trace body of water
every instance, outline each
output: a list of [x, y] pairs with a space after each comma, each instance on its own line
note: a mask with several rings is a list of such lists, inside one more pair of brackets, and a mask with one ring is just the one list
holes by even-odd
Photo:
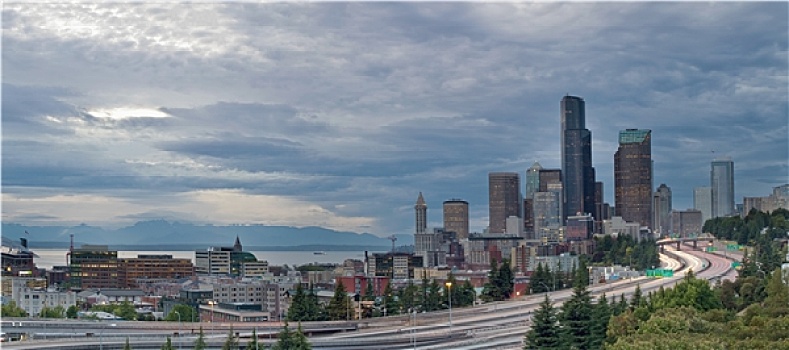
[[[282, 265], [286, 264], [290, 266], [299, 265], [303, 265], [311, 263], [341, 263], [347, 259], [351, 259], [364, 260], [364, 251], [327, 251], [323, 254], [315, 254], [311, 251], [249, 251], [253, 254], [260, 260], [265, 260], [271, 265]], [[66, 254], [68, 249], [32, 249], [30, 250], [38, 256], [35, 260], [36, 265], [40, 268], [50, 269], [54, 266], [63, 266], [67, 265]], [[135, 258], [139, 255], [154, 254], [163, 254], [172, 255], [173, 258], [185, 258], [189, 259], [194, 263], [195, 251], [118, 251], [118, 258]]]

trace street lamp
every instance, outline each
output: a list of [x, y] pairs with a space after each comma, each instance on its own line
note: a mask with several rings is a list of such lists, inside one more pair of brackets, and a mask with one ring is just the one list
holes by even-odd
[[449, 282], [449, 281], [444, 284], [447, 286], [449, 303], [449, 326], [450, 336], [451, 338], [452, 326], [452, 315], [451, 290], [452, 282]]
[[214, 305], [217, 303], [213, 300], [209, 300], [207, 303], [209, 304], [211, 309], [210, 312], [210, 318], [209, 322], [211, 323], [211, 332], [213, 336], [214, 330], [214, 319], [213, 321], [214, 312], [213, 314]]
[[178, 315], [178, 322], [179, 324], [178, 329], [178, 333], [179, 341], [178, 339], [179, 345], [179, 350], [181, 349], [181, 339], [180, 339], [182, 335], [181, 332], [181, 314], [176, 310], [171, 311], [175, 313]]

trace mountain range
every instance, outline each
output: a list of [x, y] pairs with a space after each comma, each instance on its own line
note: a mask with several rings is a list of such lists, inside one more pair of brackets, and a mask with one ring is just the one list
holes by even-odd
[[[212, 246], [232, 246], [238, 236], [245, 250], [258, 249], [283, 249], [297, 247], [326, 250], [342, 250], [349, 247], [377, 250], [390, 250], [392, 243], [389, 238], [380, 237], [369, 233], [359, 233], [339, 231], [318, 227], [301, 227], [254, 225], [196, 225], [191, 223], [173, 222], [163, 220], [139, 221], [133, 225], [116, 229], [109, 229], [83, 224], [76, 226], [30, 226], [14, 223], [2, 223], [2, 234], [4, 239], [19, 242], [19, 238], [26, 237], [30, 248], [65, 248], [69, 246], [70, 234], [74, 235], [75, 247], [85, 244], [109, 245], [115, 249], [126, 248], [157, 250], [172, 249], [176, 247], [186, 249], [202, 249]], [[395, 235], [397, 246], [413, 244], [413, 235]]]

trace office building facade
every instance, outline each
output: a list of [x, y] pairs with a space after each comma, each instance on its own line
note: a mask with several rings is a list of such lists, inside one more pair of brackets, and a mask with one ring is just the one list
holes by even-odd
[[619, 132], [619, 146], [614, 158], [615, 194], [615, 209], [616, 215], [629, 222], [636, 222], [645, 227], [652, 228], [652, 191], [653, 185], [651, 150], [651, 130], [628, 129]]
[[711, 164], [711, 198], [712, 204], [711, 209], [713, 218], [718, 217], [730, 216], [736, 213], [734, 202], [734, 165], [732, 160], [728, 158], [714, 160]]
[[511, 216], [522, 217], [521, 210], [521, 206], [522, 202], [520, 194], [520, 187], [519, 174], [514, 172], [497, 172], [489, 174], [489, 232], [494, 233], [503, 233], [506, 229], [506, 219]]
[[458, 240], [468, 239], [469, 233], [469, 205], [467, 201], [459, 199], [452, 199], [443, 202], [443, 219], [444, 231], [451, 232], [455, 232]]
[[665, 235], [669, 233], [670, 229], [672, 205], [672, 196], [671, 189], [664, 184], [661, 184], [654, 193], [653, 200], [653, 209], [654, 213], [653, 220], [653, 232], [660, 235]]
[[699, 210], [702, 215], [702, 222], [705, 222], [711, 218], [712, 218], [712, 187], [698, 187], [694, 189], [694, 198], [693, 196], [694, 209]]
[[83, 245], [82, 247], [72, 250], [69, 254], [70, 283], [74, 288], [87, 289], [91, 288], [98, 289], [110, 289], [119, 287], [118, 270], [118, 262], [117, 251], [111, 250], [105, 245]]
[[592, 150], [591, 133], [585, 126], [585, 103], [583, 99], [573, 96], [565, 96], [561, 102], [561, 133], [562, 183], [564, 191], [563, 199], [564, 203], [562, 223], [566, 220], [566, 216], [581, 213], [594, 213], [594, 190], [595, 176], [592, 164]]
[[701, 210], [689, 210], [681, 211], [673, 210], [671, 214], [671, 219], [672, 231], [680, 237], [689, 237], [692, 235], [699, 235], [702, 231], [703, 223]]

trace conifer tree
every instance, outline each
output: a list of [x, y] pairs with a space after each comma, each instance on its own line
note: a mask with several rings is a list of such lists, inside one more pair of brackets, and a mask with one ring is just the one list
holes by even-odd
[[598, 299], [597, 303], [593, 308], [592, 319], [593, 321], [591, 331], [590, 349], [601, 349], [607, 336], [607, 327], [612, 314], [611, 309], [605, 294], [602, 294]]
[[162, 345], [161, 350], [174, 350], [171, 339], [169, 336], [166, 339], [166, 340], [165, 344]]
[[222, 347], [222, 350], [238, 350], [239, 348], [238, 340], [235, 335], [235, 333], [232, 326], [231, 326], [228, 333], [228, 336], [225, 342]]
[[333, 297], [330, 301], [327, 309], [330, 320], [345, 320], [349, 319], [350, 303], [348, 299], [348, 295], [342, 283], [336, 283]]
[[126, 337], [126, 338], [123, 350], [132, 350], [131, 345], [130, 347], [130, 342], [129, 337]]
[[642, 293], [639, 283], [636, 288], [632, 296], [631, 295], [630, 306], [630, 310], [634, 310], [640, 306], [641, 306], [643, 302]]
[[194, 350], [204, 350], [208, 347], [205, 341], [205, 335], [202, 326], [202, 324], [199, 329], [199, 334], [194, 343]]
[[524, 349], [558, 349], [562, 348], [559, 325], [557, 321], [557, 312], [546, 293], [544, 300], [539, 307], [534, 313], [533, 321], [531, 329], [526, 333], [524, 341]]
[[571, 298], [563, 304], [560, 318], [560, 322], [562, 329], [562, 335], [563, 343], [573, 349], [586, 350], [591, 348], [592, 311], [593, 309], [591, 302], [591, 298], [585, 284], [580, 281], [577, 277]]

